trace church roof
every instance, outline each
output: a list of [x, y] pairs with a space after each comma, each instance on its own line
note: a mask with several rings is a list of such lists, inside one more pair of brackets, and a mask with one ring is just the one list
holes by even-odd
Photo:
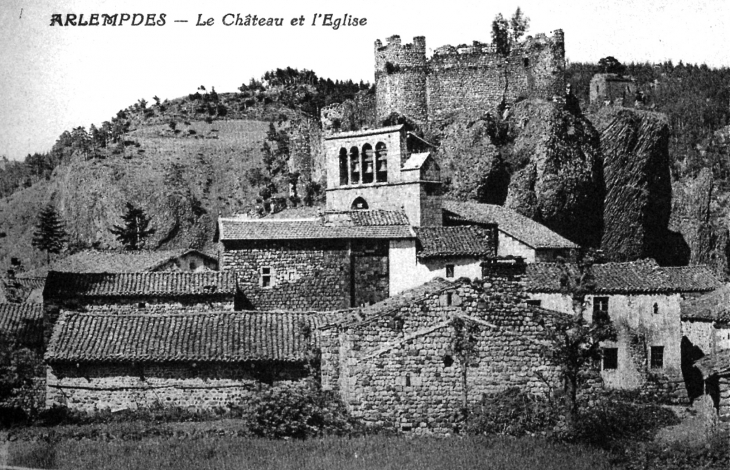
[[92, 297], [161, 296], [165, 297], [202, 296], [232, 296], [236, 293], [237, 287], [235, 273], [211, 271], [205, 272], [188, 272], [172, 271], [132, 273], [67, 273], [51, 271], [48, 275], [44, 291], [44, 299], [64, 297]]
[[[707, 266], [690, 266], [678, 268], [666, 267], [660, 267], [654, 260], [642, 260], [633, 262], [596, 264], [592, 268], [596, 285], [595, 294], [648, 293], [707, 292], [714, 290], [722, 285], [720, 281]], [[564, 270], [563, 266], [558, 263], [532, 263], [526, 265], [526, 274], [525, 278], [527, 290], [531, 292], [561, 292], [561, 280]], [[578, 272], [576, 264], [567, 264], [567, 269], [576, 276]]]
[[399, 131], [405, 126], [402, 124], [398, 125], [378, 128], [368, 129], [364, 129], [355, 131], [341, 132], [332, 134], [325, 136], [325, 140], [334, 140], [344, 138], [358, 137], [372, 135], [391, 133], [394, 132]]
[[325, 218], [293, 219], [253, 219], [219, 218], [219, 237], [220, 241], [233, 240], [285, 240], [308, 239], [392, 239], [415, 238], [405, 214], [400, 211], [373, 211], [351, 211], [329, 214]]
[[448, 200], [443, 200], [443, 206], [445, 217], [464, 222], [485, 223], [496, 223], [499, 230], [535, 249], [570, 249], [579, 248], [576, 244], [558, 234], [541, 224], [510, 209], [498, 205]]
[[487, 256], [492, 257], [496, 255], [494, 248], [487, 241], [487, 233], [477, 227], [469, 226], [454, 226], [450, 227], [414, 227], [418, 242], [418, 257], [423, 259], [427, 258], [469, 256], [474, 257]]
[[[45, 357], [49, 363], [70, 362], [100, 363], [219, 362], [229, 363], [259, 361], [304, 362], [310, 345], [315, 339], [311, 332], [316, 326], [316, 316], [307, 313], [239, 311], [199, 312], [180, 311], [161, 314], [137, 313], [133, 314], [112, 312], [96, 313], [65, 312], [59, 317]], [[96, 339], [89, 341], [90, 336]]]
[[406, 162], [402, 165], [402, 170], [406, 171], [411, 170], [417, 170], [421, 168], [426, 161], [430, 155], [430, 152], [426, 152], [422, 153], [412, 153]]

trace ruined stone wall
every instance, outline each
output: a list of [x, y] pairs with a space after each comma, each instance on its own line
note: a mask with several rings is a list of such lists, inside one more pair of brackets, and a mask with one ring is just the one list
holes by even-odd
[[467, 387], [469, 404], [476, 404], [484, 394], [492, 394], [514, 386], [533, 393], [545, 393], [549, 388], [537, 374], [543, 374], [549, 382], [557, 385], [555, 370], [542, 356], [539, 341], [553, 314], [524, 304], [520, 275], [508, 275], [499, 277], [489, 276], [477, 289], [468, 283], [459, 283], [442, 291], [433, 293], [422, 300], [339, 330], [333, 329], [323, 332], [322, 371], [324, 388], [337, 389], [353, 415], [371, 424], [393, 423], [401, 429], [422, 433], [444, 433], [453, 431], [455, 413], [461, 408], [462, 392], [461, 365], [451, 346], [455, 332], [451, 320], [460, 314], [478, 319], [470, 324], [478, 325], [476, 353], [467, 366]]
[[425, 39], [421, 37], [414, 38], [413, 44], [402, 45], [399, 36], [390, 37], [386, 46], [376, 40], [375, 55], [376, 101], [378, 118], [382, 119], [392, 112], [403, 113], [419, 123], [439, 121], [447, 118], [455, 112], [480, 115], [495, 108], [504, 99], [509, 103], [521, 98], [550, 98], [564, 95], [564, 67], [565, 57], [563, 32], [558, 30], [549, 38], [543, 34], [530, 37], [514, 48], [507, 57], [497, 54], [492, 45], [475, 42], [473, 46], [458, 49], [450, 46], [443, 46], [429, 59], [425, 59]]
[[[224, 242], [224, 250], [221, 254], [221, 270], [236, 272], [239, 285], [244, 297], [243, 309], [268, 310], [314, 310], [323, 311], [343, 309], [351, 307], [351, 265], [348, 240], [322, 240], [313, 240]], [[267, 287], [262, 285], [262, 270], [265, 266], [270, 269], [271, 285]]]
[[[268, 367], [264, 374], [261, 365], [243, 364], [149, 364], [145, 365], [101, 364], [89, 364], [71, 365], [57, 364], [47, 367], [46, 406], [61, 405], [74, 409], [90, 412], [106, 409], [134, 409], [158, 405], [187, 408], [193, 410], [209, 410], [219, 407], [228, 408], [230, 404], [244, 406], [261, 390], [270, 386], [281, 387], [291, 386], [306, 376], [303, 367], [285, 365]], [[268, 378], [262, 382], [262, 374]]]

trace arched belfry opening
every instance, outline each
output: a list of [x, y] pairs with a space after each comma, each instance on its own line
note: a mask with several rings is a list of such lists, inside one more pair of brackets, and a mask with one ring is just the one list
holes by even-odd
[[349, 185], [349, 181], [348, 158], [347, 151], [344, 147], [339, 150], [339, 166], [340, 186]]
[[363, 173], [362, 180], [364, 184], [371, 183], [374, 181], [375, 172], [374, 167], [374, 158], [372, 144], [367, 143], [362, 146], [363, 166]]
[[387, 182], [387, 149], [386, 145], [382, 142], [378, 142], [376, 145], [375, 154], [376, 178], [376, 182]]
[[368, 203], [365, 199], [361, 197], [357, 197], [353, 202], [351, 206], [351, 210], [365, 210], [369, 209]]
[[354, 146], [350, 149], [350, 169], [351, 177], [350, 179], [352, 184], [358, 184], [360, 181], [360, 163], [359, 152], [358, 147]]

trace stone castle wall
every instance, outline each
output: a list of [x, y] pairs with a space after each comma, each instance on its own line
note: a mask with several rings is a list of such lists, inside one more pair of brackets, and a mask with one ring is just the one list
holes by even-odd
[[399, 36], [389, 37], [385, 46], [379, 40], [375, 42], [375, 67], [377, 119], [381, 120], [393, 112], [405, 114], [420, 123], [442, 120], [455, 112], [462, 112], [482, 114], [497, 107], [503, 98], [508, 102], [527, 97], [547, 98], [564, 95], [564, 67], [565, 57], [563, 32], [559, 29], [549, 38], [542, 34], [530, 37], [513, 49], [507, 57], [497, 54], [492, 45], [476, 43], [472, 46], [459, 49], [449, 46], [440, 47], [431, 58], [426, 58], [425, 38], [417, 36], [412, 44], [402, 44]]
[[468, 401], [474, 405], [486, 394], [497, 393], [509, 387], [517, 387], [532, 393], [546, 393], [550, 389], [538, 373], [557, 386], [556, 369], [547, 363], [541, 352], [542, 333], [554, 314], [525, 304], [520, 276], [502, 273], [474, 284], [462, 282], [420, 300], [378, 316], [369, 315], [362, 323], [322, 331], [322, 380], [324, 388], [337, 389], [353, 415], [371, 424], [394, 424], [401, 429], [422, 433], [445, 433], [453, 431], [454, 417], [462, 405], [462, 386], [461, 365], [451, 346], [454, 335], [453, 317], [465, 315], [477, 320], [465, 319], [466, 324], [476, 324], [478, 328], [476, 353], [467, 367]]
[[47, 379], [46, 406], [62, 405], [72, 409], [92, 412], [104, 409], [134, 409], [160, 405], [168, 407], [180, 407], [196, 410], [208, 410], [216, 408], [228, 408], [232, 405], [245, 406], [255, 395], [268, 386], [283, 387], [291, 386], [306, 376], [303, 367], [247, 364], [153, 364], [143, 365], [105, 364], [83, 364], [78, 367], [68, 364], [55, 364], [47, 368]]

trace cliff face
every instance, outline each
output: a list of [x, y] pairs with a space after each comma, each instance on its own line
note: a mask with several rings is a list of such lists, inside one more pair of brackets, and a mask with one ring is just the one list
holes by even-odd
[[668, 229], [672, 194], [668, 148], [669, 130], [666, 116], [662, 114], [618, 107], [604, 107], [590, 118], [600, 133], [601, 148], [604, 160], [604, 174], [606, 189], [603, 214], [604, 230], [600, 246], [609, 258], [616, 261], [633, 260], [649, 256], [665, 263], [667, 255], [666, 245], [670, 236]]
[[443, 130], [439, 158], [451, 179], [450, 194], [457, 198], [504, 205], [549, 227], [567, 238], [584, 245], [598, 246], [602, 225], [603, 182], [600, 152], [599, 136], [589, 121], [579, 115], [569, 113], [556, 103], [536, 99], [518, 102], [504, 117], [492, 119], [488, 118], [470, 122], [458, 120]]

